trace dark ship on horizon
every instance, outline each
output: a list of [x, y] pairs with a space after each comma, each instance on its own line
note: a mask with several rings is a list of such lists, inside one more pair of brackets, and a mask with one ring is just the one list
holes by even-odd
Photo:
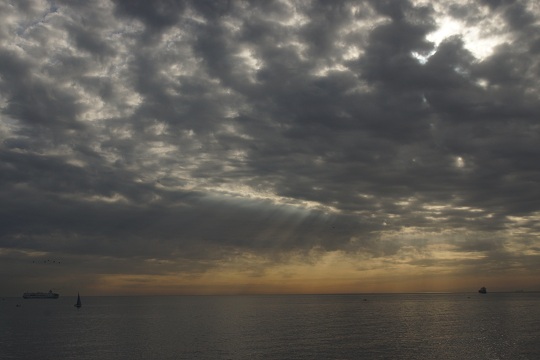
[[486, 294], [487, 292], [487, 291], [486, 287], [482, 287], [477, 291], [481, 294]]
[[26, 292], [23, 294], [23, 298], [26, 299], [56, 299], [60, 298], [58, 293], [53, 293], [50, 289], [48, 293], [40, 292]]

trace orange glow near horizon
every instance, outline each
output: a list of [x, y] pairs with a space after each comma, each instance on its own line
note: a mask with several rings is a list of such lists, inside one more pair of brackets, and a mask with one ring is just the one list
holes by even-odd
[[351, 293], [400, 293], [423, 292], [474, 292], [482, 286], [486, 286], [490, 291], [538, 290], [538, 277], [526, 272], [500, 275], [492, 273], [486, 273], [474, 275], [465, 274], [463, 270], [432, 267], [427, 268], [398, 265], [386, 268], [362, 269], [355, 268], [338, 256], [311, 264], [291, 264], [273, 267], [255, 274], [235, 269], [216, 268], [200, 274], [180, 274], [152, 275], [112, 274], [102, 275], [84, 290], [90, 295], [228, 295], [251, 294], [328, 294]]

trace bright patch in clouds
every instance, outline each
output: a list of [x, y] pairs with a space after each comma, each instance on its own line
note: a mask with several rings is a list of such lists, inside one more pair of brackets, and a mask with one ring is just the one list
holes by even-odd
[[451, 17], [445, 16], [437, 20], [438, 30], [427, 35], [427, 40], [431, 41], [437, 46], [446, 39], [453, 36], [460, 36], [464, 42], [465, 48], [471, 52], [477, 59], [481, 60], [491, 55], [494, 48], [508, 40], [507, 36], [497, 35], [491, 35], [494, 29], [489, 29], [498, 25], [492, 21], [485, 21], [473, 26], [468, 25], [458, 19]]
[[[419, 0], [413, 3], [422, 6], [431, 5], [435, 12], [434, 20], [437, 29], [426, 36], [426, 39], [435, 44], [435, 50], [427, 54], [421, 54], [417, 52], [411, 53], [417, 60], [423, 64], [435, 53], [437, 48], [442, 42], [451, 37], [457, 36], [463, 40], [465, 48], [478, 60], [482, 60], [490, 56], [493, 52], [495, 47], [511, 40], [508, 32], [504, 31], [505, 23], [500, 14], [490, 14], [488, 6], [480, 6], [474, 9], [479, 14], [475, 14], [478, 19], [476, 22], [469, 19], [449, 15], [451, 6], [456, 5], [456, 2], [447, 2], [443, 1], [437, 2]], [[460, 5], [467, 5], [462, 0]]]

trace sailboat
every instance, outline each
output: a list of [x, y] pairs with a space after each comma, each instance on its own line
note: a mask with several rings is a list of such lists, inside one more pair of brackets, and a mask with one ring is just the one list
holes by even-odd
[[80, 297], [80, 294], [78, 293], [77, 301], [75, 305], [74, 306], [78, 308], [80, 308], [82, 305]]

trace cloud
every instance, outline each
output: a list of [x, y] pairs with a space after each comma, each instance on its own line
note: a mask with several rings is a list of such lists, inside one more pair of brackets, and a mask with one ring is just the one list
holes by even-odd
[[[301, 270], [276, 271], [287, 264], [323, 264], [331, 253], [360, 262], [360, 267], [384, 270], [388, 263], [459, 268], [466, 262], [496, 264], [502, 253], [524, 272], [532, 269], [530, 259], [538, 254], [538, 181], [538, 60], [533, 55], [539, 48], [538, 8], [531, 2], [479, 2], [372, 1], [300, 2], [103, 1], [88, 3], [35, 1], [2, 3], [0, 33], [0, 198], [2, 202], [0, 233], [1, 256], [13, 264], [54, 254], [65, 259], [85, 259], [100, 266], [78, 268], [86, 276], [102, 273], [124, 276], [156, 274], [197, 274], [226, 268], [251, 269], [254, 274], [296, 273]], [[484, 258], [468, 258], [469, 253], [481, 253]], [[156, 260], [167, 266], [150, 267]]]

